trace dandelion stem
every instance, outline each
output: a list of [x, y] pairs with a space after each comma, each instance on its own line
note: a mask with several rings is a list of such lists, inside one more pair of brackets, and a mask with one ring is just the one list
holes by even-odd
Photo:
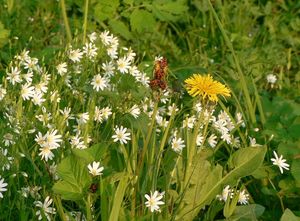
[[63, 18], [66, 31], [67, 37], [68, 42], [71, 42], [72, 40], [72, 38], [69, 24], [66, 11], [65, 0], [60, 0], [62, 13]]
[[83, 32], [83, 44], [85, 43], [86, 39], [87, 23], [88, 12], [89, 4], [89, 0], [86, 0], [85, 2], [84, 17]]

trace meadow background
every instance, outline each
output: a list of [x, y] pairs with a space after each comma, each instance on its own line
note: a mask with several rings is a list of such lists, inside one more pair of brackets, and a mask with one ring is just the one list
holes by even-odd
[[[300, 1], [284, 0], [223, 0], [177, 0], [142, 0], [43, 0], [0, 0], [0, 138], [0, 212], [0, 220], [216, 220], [300, 220], [300, 5]], [[204, 75], [208, 73], [231, 90], [231, 97], [224, 99], [221, 95], [217, 103], [191, 97], [186, 91], [185, 80], [196, 73]], [[167, 59], [167, 70], [163, 79], [167, 85], [167, 90], [159, 86], [154, 88], [148, 86], [157, 65], [163, 66], [161, 56]], [[156, 190], [157, 200], [164, 203], [153, 211], [146, 203]], [[286, 160], [288, 167], [273, 164], [277, 157], [274, 153]], [[88, 167], [93, 162], [100, 162], [94, 175]], [[123, 69], [120, 63], [124, 57], [127, 63]], [[124, 139], [113, 136], [122, 131]], [[12, 80], [12, 71], [21, 76]], [[44, 142], [48, 142], [50, 150], [45, 150]], [[80, 56], [71, 50], [80, 49]], [[104, 68], [110, 61], [113, 68]], [[115, 46], [117, 51], [108, 51]], [[244, 200], [239, 197], [242, 191]]]

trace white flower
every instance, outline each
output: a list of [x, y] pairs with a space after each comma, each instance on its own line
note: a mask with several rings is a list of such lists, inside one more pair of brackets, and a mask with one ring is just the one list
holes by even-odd
[[69, 125], [68, 120], [73, 119], [74, 119], [73, 115], [71, 113], [71, 109], [70, 107], [66, 107], [62, 110], [60, 110], [58, 111], [62, 114], [64, 121], [65, 121], [67, 126]]
[[140, 114], [141, 113], [139, 108], [136, 104], [130, 108], [128, 112], [135, 118], [139, 118], [138, 117]]
[[2, 86], [0, 83], [0, 101], [3, 100], [7, 92], [5, 88], [2, 88]]
[[102, 68], [104, 71], [105, 72], [104, 75], [109, 77], [113, 76], [115, 68], [114, 65], [112, 61], [108, 62], [102, 64]]
[[275, 84], [277, 80], [277, 79], [276, 75], [272, 74], [268, 74], [267, 77], [267, 82], [271, 84]]
[[198, 147], [202, 145], [204, 138], [200, 132], [197, 136], [196, 140], [196, 144]]
[[88, 165], [89, 173], [93, 175], [94, 176], [102, 175], [102, 171], [104, 170], [104, 167], [100, 167], [100, 162], [96, 162], [94, 161], [93, 163]]
[[106, 121], [108, 119], [111, 114], [112, 114], [111, 109], [110, 107], [106, 107], [101, 109], [102, 115], [102, 116]]
[[217, 143], [216, 138], [217, 140], [217, 136], [215, 134], [211, 134], [209, 138], [208, 139], [208, 143], [213, 149], [215, 147]]
[[3, 141], [1, 142], [3, 142], [5, 146], [9, 146], [15, 144], [14, 138], [12, 134], [11, 133], [7, 133], [3, 135]]
[[227, 197], [232, 198], [233, 196], [233, 192], [229, 185], [228, 185], [222, 190], [222, 194], [221, 195], [217, 195], [217, 198], [221, 201], [227, 202], [225, 201], [229, 198]]
[[2, 192], [6, 192], [7, 190], [7, 188], [6, 188], [8, 184], [4, 182], [4, 178], [1, 179], [1, 175], [0, 177], [0, 198], [3, 198], [3, 196]]
[[95, 89], [98, 93], [99, 89], [101, 90], [104, 90], [107, 86], [108, 88], [108, 81], [104, 76], [103, 78], [100, 74], [96, 74], [98, 75], [95, 75], [91, 83], [92, 86], [93, 84], [93, 89]]
[[97, 40], [97, 33], [96, 32], [92, 32], [92, 33], [88, 35], [89, 40], [92, 42], [95, 42], [93, 41]]
[[228, 128], [226, 127], [227, 125], [226, 121], [222, 119], [220, 119], [218, 120], [213, 122], [213, 126], [221, 133], [224, 134], [229, 132]]
[[130, 66], [130, 62], [127, 57], [122, 57], [124, 58], [119, 58], [117, 61], [117, 68], [122, 74], [124, 73], [128, 73]]
[[34, 86], [30, 86], [32, 85], [29, 83], [24, 84], [26, 85], [22, 85], [21, 94], [21, 95], [23, 99], [24, 100], [28, 100], [32, 97], [34, 96], [35, 90]]
[[196, 119], [195, 116], [190, 116], [192, 117], [188, 117], [183, 120], [183, 124], [182, 128], [186, 128], [187, 127], [189, 129], [193, 129]]
[[83, 53], [86, 54], [87, 57], [92, 60], [93, 59], [97, 56], [97, 52], [98, 48], [92, 43], [86, 43], [84, 47], [83, 48]]
[[102, 42], [105, 46], [109, 45], [111, 43], [113, 36], [111, 35], [109, 35], [109, 31], [105, 31], [100, 33], [100, 38]]
[[222, 133], [221, 138], [221, 139], [227, 143], [228, 144], [232, 144], [232, 136], [228, 133]]
[[120, 127], [116, 127], [115, 130], [115, 135], [112, 136], [112, 137], [114, 140], [114, 142], [118, 142], [118, 141], [122, 144], [126, 144], [128, 140], [131, 140], [130, 135], [130, 134], [131, 133], [127, 132], [127, 128], [125, 128], [122, 126]]
[[103, 119], [103, 115], [101, 110], [96, 106], [95, 108], [94, 119], [97, 123], [98, 122], [102, 123]]
[[178, 110], [179, 110], [174, 102], [172, 105], [168, 106], [168, 113], [167, 113], [170, 117], [174, 111], [175, 114]]
[[42, 98], [43, 94], [35, 92], [31, 100], [32, 100], [32, 102], [36, 105], [41, 106], [41, 105], [45, 100], [46, 99]]
[[40, 208], [36, 213], [37, 217], [38, 215], [38, 220], [42, 220], [43, 219], [43, 215], [46, 216], [47, 220], [50, 221], [51, 219], [50, 214], [56, 214], [56, 209], [50, 206], [52, 203], [52, 199], [48, 196], [47, 196], [43, 204], [41, 201], [35, 201], [34, 203], [36, 207]]
[[256, 143], [256, 139], [251, 137], [249, 137], [250, 142], [250, 146], [253, 147], [257, 146], [261, 146], [261, 145]]
[[290, 165], [286, 163], [286, 159], [285, 158], [284, 160], [282, 155], [280, 155], [279, 159], [277, 154], [274, 150], [273, 153], [275, 157], [276, 158], [271, 158], [271, 161], [273, 161], [273, 165], [275, 165], [279, 167], [281, 173], [283, 173], [283, 169], [289, 170], [289, 167]]
[[195, 104], [194, 109], [197, 113], [200, 113], [202, 111], [202, 107], [201, 102], [199, 102]]
[[62, 136], [56, 133], [58, 132], [58, 131], [54, 129], [52, 129], [46, 133], [44, 137], [44, 143], [43, 145], [50, 148], [55, 149], [59, 147], [61, 142], [62, 142]]
[[25, 61], [24, 65], [24, 69], [28, 69], [30, 71], [39, 69], [38, 64], [38, 60], [39, 59], [35, 58], [28, 57]]
[[82, 141], [83, 138], [79, 136], [81, 135], [78, 133], [76, 135], [71, 137], [70, 142], [72, 148], [82, 149], [86, 149], [87, 147], [84, 143], [83, 139]]
[[66, 73], [67, 73], [67, 64], [68, 63], [64, 62], [62, 63], [61, 63], [58, 65], [56, 67], [58, 74], [62, 76], [63, 75]]
[[180, 153], [185, 146], [184, 142], [185, 141], [180, 138], [177, 139], [175, 136], [172, 140], [171, 146], [174, 151], [178, 153]]
[[245, 192], [245, 188], [244, 190], [239, 192], [239, 197], [238, 201], [240, 204], [244, 204], [244, 205], [248, 204], [249, 196], [250, 195]]
[[32, 82], [33, 72], [32, 71], [28, 71], [27, 73], [22, 76], [27, 83], [31, 83]]
[[48, 162], [48, 159], [52, 160], [54, 156], [54, 154], [52, 152], [53, 149], [57, 149], [55, 148], [52, 147], [52, 148], [48, 146], [44, 146], [40, 148], [39, 147], [40, 153], [37, 155], [41, 156], [42, 161], [44, 158], [46, 162], [47, 160]]
[[7, 73], [7, 78], [5, 79], [9, 80], [12, 85], [14, 85], [16, 83], [20, 83], [22, 80], [20, 74], [21, 71], [17, 68], [19, 67], [11, 67], [11, 72], [9, 73]]
[[150, 196], [147, 194], [145, 194], [145, 198], [148, 200], [145, 202], [146, 207], [149, 207], [151, 212], [157, 211], [160, 212], [160, 205], [163, 205], [166, 204], [162, 201], [161, 200], [163, 197], [163, 193], [159, 193], [158, 191], [155, 191], [153, 194], [152, 191], [150, 191]]
[[41, 82], [35, 85], [35, 89], [36, 93], [38, 93], [42, 94], [46, 93], [48, 89], [47, 84], [46, 82]]
[[79, 125], [87, 123], [87, 122], [89, 119], [89, 113], [87, 112], [79, 114], [78, 113], [78, 118], [76, 120]]
[[79, 62], [80, 62], [81, 58], [82, 58], [83, 54], [80, 50], [81, 49], [76, 49], [74, 50], [70, 50], [69, 53], [69, 59], [73, 61], [74, 63]]

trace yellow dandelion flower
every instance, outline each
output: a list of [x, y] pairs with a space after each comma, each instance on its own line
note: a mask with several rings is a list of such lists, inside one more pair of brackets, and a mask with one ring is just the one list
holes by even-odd
[[219, 82], [214, 80], [213, 79], [210, 74], [203, 76], [199, 74], [193, 74], [193, 76], [185, 80], [187, 92], [192, 96], [194, 97], [198, 95], [202, 97], [204, 99], [208, 98], [210, 101], [217, 102], [218, 100], [218, 95], [221, 95], [225, 97], [230, 97], [230, 91], [226, 86]]

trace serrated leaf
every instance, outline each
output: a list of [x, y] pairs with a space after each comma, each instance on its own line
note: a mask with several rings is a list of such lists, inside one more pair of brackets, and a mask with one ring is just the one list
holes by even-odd
[[152, 14], [149, 12], [145, 10], [141, 9], [135, 9], [132, 13], [130, 17], [130, 21], [131, 29], [138, 32], [138, 33], [142, 33], [144, 31], [151, 31], [154, 29], [156, 22]]
[[184, 14], [188, 9], [188, 7], [185, 2], [176, 1], [174, 2], [168, 2], [157, 4], [153, 4], [150, 6], [149, 6], [156, 17], [162, 21], [173, 21], [173, 22], [180, 18], [180, 16]]
[[125, 25], [122, 21], [116, 20], [109, 20], [109, 24], [111, 28], [115, 33], [119, 34], [127, 40], [129, 40], [133, 38], [133, 37], [130, 31], [129, 30], [128, 26]]
[[116, 11], [120, 3], [119, 4], [119, 0], [102, 0], [98, 2], [94, 8], [94, 14], [95, 18], [99, 21], [104, 21], [104, 20], [113, 18]]

